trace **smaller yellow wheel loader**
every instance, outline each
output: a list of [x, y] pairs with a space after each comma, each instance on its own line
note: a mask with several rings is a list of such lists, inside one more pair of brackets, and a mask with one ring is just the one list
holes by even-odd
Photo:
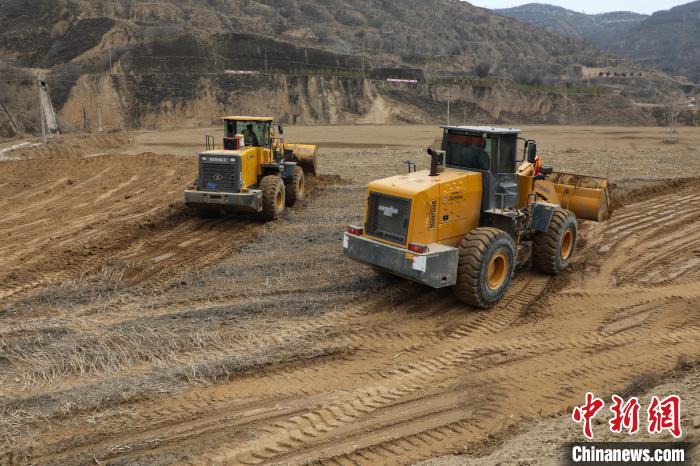
[[316, 146], [304, 144], [286, 144], [283, 137], [283, 128], [278, 125], [278, 135], [274, 136], [273, 119], [268, 117], [230, 116], [223, 118], [225, 126], [224, 132], [223, 149], [216, 150], [212, 136], [207, 136], [207, 150], [198, 154], [199, 176], [195, 183], [184, 190], [184, 201], [187, 206], [208, 214], [224, 211], [258, 213], [266, 220], [277, 219], [286, 206], [291, 206], [304, 197], [305, 177], [316, 174]]
[[[434, 288], [451, 287], [461, 301], [480, 308], [491, 308], [507, 293], [515, 267], [530, 262], [543, 273], [557, 274], [569, 265], [575, 252], [577, 236], [577, 218], [602, 222], [610, 214], [610, 201], [606, 179], [553, 172], [552, 167], [541, 165], [535, 141], [520, 138], [518, 129], [481, 126], [444, 126], [441, 151], [428, 150], [431, 160], [430, 170], [415, 171], [415, 164], [408, 162], [408, 173], [374, 181], [369, 184], [366, 200], [364, 226], [350, 225], [343, 237], [343, 253], [354, 260]], [[517, 158], [518, 140], [524, 140], [522, 159]]]

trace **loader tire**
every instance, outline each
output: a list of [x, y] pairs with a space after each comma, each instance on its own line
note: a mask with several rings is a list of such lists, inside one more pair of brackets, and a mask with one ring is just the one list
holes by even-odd
[[260, 185], [262, 192], [262, 218], [265, 220], [274, 220], [278, 218], [284, 209], [285, 205], [285, 193], [284, 184], [279, 176], [273, 175], [269, 175], [262, 178]]
[[285, 193], [286, 205], [289, 207], [293, 206], [298, 201], [302, 201], [304, 196], [305, 188], [304, 184], [305, 182], [305, 178], [304, 173], [301, 167], [296, 166], [294, 172], [293, 180], [285, 184]]
[[496, 228], [480, 227], [473, 230], [462, 239], [459, 248], [459, 254], [457, 280], [453, 288], [454, 295], [462, 302], [484, 309], [491, 308], [500, 301], [510, 285], [513, 273], [515, 261], [515, 250], [512, 238], [505, 232]]
[[533, 262], [536, 268], [542, 272], [550, 274], [558, 274], [569, 265], [574, 255], [577, 237], [577, 225], [575, 215], [571, 212], [561, 208], [557, 208], [553, 215], [547, 232], [539, 232], [535, 235], [533, 247]]

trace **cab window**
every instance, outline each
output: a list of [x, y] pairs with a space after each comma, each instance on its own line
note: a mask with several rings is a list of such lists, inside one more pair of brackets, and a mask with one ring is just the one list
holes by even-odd
[[226, 137], [233, 137], [237, 134], [243, 134], [245, 146], [264, 146], [269, 144], [269, 132], [270, 122], [237, 120], [226, 120], [225, 131]]
[[236, 132], [236, 121], [230, 120], [225, 120], [225, 137], [229, 137], [230, 138], [235, 136]]
[[443, 137], [442, 148], [446, 153], [446, 165], [470, 169], [490, 171], [493, 141], [489, 138], [483, 138], [482, 134], [478, 134], [452, 133], [446, 130]]
[[260, 122], [259, 129], [260, 129], [259, 134], [259, 141], [262, 146], [269, 146], [270, 142], [270, 122]]
[[515, 135], [501, 135], [499, 139], [500, 141], [499, 154], [498, 173], [515, 173], [515, 155], [517, 140]]

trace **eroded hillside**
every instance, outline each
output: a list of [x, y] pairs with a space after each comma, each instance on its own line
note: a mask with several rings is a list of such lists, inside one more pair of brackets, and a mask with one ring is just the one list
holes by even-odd
[[[141, 2], [137, 1], [87, 2], [76, 0], [29, 1], [2, 0], [0, 59], [1, 72], [14, 77], [0, 84], [0, 98], [29, 132], [38, 130], [32, 90], [34, 76], [46, 76], [63, 130], [94, 130], [101, 122], [106, 129], [203, 125], [225, 112], [270, 113], [290, 123], [401, 122], [472, 121], [490, 122], [533, 121], [556, 123], [590, 123], [611, 122], [652, 125], [669, 123], [671, 112], [666, 104], [679, 96], [678, 85], [663, 75], [650, 73], [638, 80], [619, 83], [585, 78], [582, 69], [596, 65], [606, 57], [578, 39], [559, 36], [462, 2], [447, 0], [418, 1], [294, 0], [279, 2], [249, 0], [198, 2], [186, 1]], [[388, 78], [416, 80], [413, 84], [386, 83]], [[683, 122], [694, 124], [692, 116]]]

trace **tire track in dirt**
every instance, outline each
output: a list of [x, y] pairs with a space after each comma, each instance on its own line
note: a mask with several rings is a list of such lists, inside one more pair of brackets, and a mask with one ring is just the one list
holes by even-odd
[[[5, 278], [0, 286], [0, 296], [5, 297], [51, 282], [71, 278], [77, 271], [88, 272], [105, 264], [111, 253], [122, 248], [143, 231], [145, 221], [160, 217], [167, 218], [169, 203], [177, 202], [177, 187], [183, 184], [193, 165], [189, 159], [143, 154], [136, 156], [108, 155], [94, 158], [68, 157], [23, 160], [0, 165], [0, 170], [5, 178], [11, 180], [1, 198], [7, 199], [0, 204], [5, 232], [10, 239], [0, 246], [7, 260], [3, 261], [0, 277]], [[27, 172], [33, 174], [29, 181], [25, 181]], [[34, 199], [42, 194], [44, 199]], [[7, 216], [11, 222], [4, 221]]]
[[[516, 278], [505, 300], [491, 311], [477, 312], [456, 302], [448, 292], [419, 289], [400, 282], [383, 291], [406, 292], [396, 300], [383, 296], [343, 311], [327, 313], [315, 319], [293, 319], [281, 334], [327, 328], [337, 330], [332, 338], [355, 349], [344, 357], [277, 368], [206, 387], [194, 387], [180, 394], [127, 404], [130, 413], [95, 426], [90, 432], [67, 423], [41, 435], [43, 445], [33, 456], [39, 462], [75, 462], [97, 460], [134, 461], [166, 453], [194, 463], [299, 464], [318, 461], [341, 464], [356, 462], [389, 464], [420, 459], [480, 441], [526, 418], [556, 413], [579, 401], [587, 389], [602, 395], [621, 389], [647, 372], [663, 374], [673, 369], [679, 357], [700, 357], [700, 319], [697, 312], [700, 294], [696, 268], [671, 277], [659, 261], [650, 262], [660, 252], [674, 262], [698, 246], [676, 231], [690, 231], [700, 225], [697, 195], [683, 191], [670, 200], [660, 197], [622, 208], [607, 224], [581, 228], [584, 245], [571, 271], [554, 279], [524, 270]], [[638, 281], [653, 268], [666, 278], [649, 286]], [[650, 261], [649, 267], [631, 267], [629, 257], [639, 266]]]
[[[0, 191], [0, 232], [6, 240], [0, 246], [0, 299], [5, 298], [87, 274], [106, 266], [120, 270], [128, 287], [144, 283], [156, 288], [163, 288], [185, 270], [193, 270], [219, 261], [253, 236], [263, 223], [252, 216], [229, 216], [212, 219], [199, 218], [182, 206], [182, 188], [195, 172], [195, 163], [189, 158], [150, 154], [134, 155], [106, 155], [88, 158], [74, 156], [23, 160], [0, 164], [0, 176], [9, 180]], [[309, 180], [309, 194], [319, 187], [334, 182], [332, 176]]]
[[[411, 343], [411, 350], [414, 354], [445, 339], [430, 332], [428, 340], [421, 344], [415, 333], [401, 334], [401, 341], [375, 348], [363, 347], [363, 351], [372, 352], [374, 357], [367, 357], [362, 361], [341, 361], [335, 369], [336, 375], [328, 378], [333, 384], [324, 384], [311, 389], [303, 388], [313, 376], [316, 370], [312, 368], [269, 375], [261, 384], [251, 381], [252, 385], [236, 392], [234, 396], [259, 396], [267, 391], [270, 386], [279, 387], [286, 384], [285, 392], [292, 393], [301, 391], [306, 395], [315, 395], [321, 390], [332, 390], [342, 388], [343, 384], [357, 382], [357, 372], [364, 369], [374, 360], [379, 366], [361, 377], [364, 383], [371, 384], [379, 380], [384, 382], [398, 378], [405, 394], [420, 389], [433, 373], [443, 373], [458, 364], [463, 363], [472, 351], [452, 351], [445, 354], [437, 354], [426, 360], [413, 362], [396, 368], [384, 367], [386, 350], [395, 352], [407, 343]], [[464, 313], [464, 309], [449, 293], [431, 292], [419, 297], [416, 302], [405, 302], [397, 306], [397, 313], [415, 313], [417, 308], [430, 305], [436, 306], [435, 294], [442, 294], [436, 305], [450, 313], [450, 305], [460, 314], [461, 321], [468, 321], [460, 326], [456, 326], [454, 334], [448, 337], [455, 342], [471, 334], [489, 335], [513, 322], [519, 314], [548, 282], [547, 276], [529, 277], [520, 276], [514, 282], [514, 289], [517, 293], [517, 299], [509, 299], [499, 306], [500, 313], [493, 312], [490, 319], [484, 314], [471, 315]], [[393, 400], [395, 396], [388, 392], [378, 391], [375, 398], [365, 394], [338, 405], [327, 407], [332, 411], [358, 414], [367, 410], [365, 403], [369, 400], [370, 405]], [[377, 303], [369, 303], [355, 313], [355, 318], [360, 317], [366, 318], [369, 309], [376, 310]], [[362, 340], [384, 341], [375, 337], [375, 331], [363, 336]], [[350, 337], [351, 343], [358, 344], [358, 337]], [[163, 412], [159, 411], [154, 418], [162, 419]], [[190, 408], [193, 404], [185, 403], [180, 408]], [[534, 288], [534, 283], [538, 283], [541, 289]], [[170, 407], [168, 414], [175, 414]], [[393, 319], [391, 324], [396, 326], [397, 322]], [[412, 322], [410, 326], [415, 326], [417, 322]], [[385, 333], [381, 337], [391, 336]], [[203, 408], [199, 402], [198, 409]], [[330, 317], [326, 320], [336, 320]]]

